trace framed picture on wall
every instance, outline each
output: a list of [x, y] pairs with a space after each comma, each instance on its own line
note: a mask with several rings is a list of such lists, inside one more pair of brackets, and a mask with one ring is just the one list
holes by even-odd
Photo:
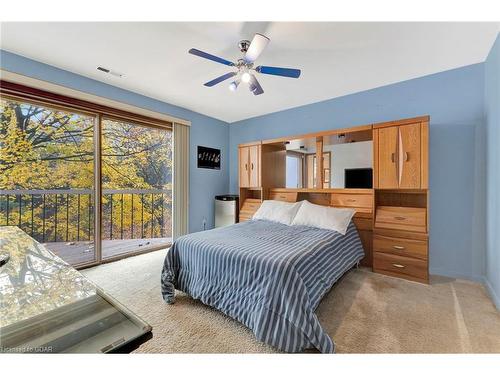
[[215, 169], [220, 170], [220, 162], [221, 160], [220, 149], [216, 149], [202, 146], [197, 146], [197, 168]]

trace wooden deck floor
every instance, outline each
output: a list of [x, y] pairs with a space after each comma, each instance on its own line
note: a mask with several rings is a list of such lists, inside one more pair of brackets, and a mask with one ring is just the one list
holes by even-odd
[[[149, 249], [165, 247], [166, 248], [170, 246], [172, 242], [172, 238], [149, 238], [145, 239], [103, 240], [102, 255], [103, 259], [124, 255], [136, 252], [141, 252]], [[49, 242], [43, 244], [50, 250], [70, 264], [78, 264], [88, 262], [95, 260], [94, 249], [93, 243], [88, 241], [81, 241], [79, 242]]]

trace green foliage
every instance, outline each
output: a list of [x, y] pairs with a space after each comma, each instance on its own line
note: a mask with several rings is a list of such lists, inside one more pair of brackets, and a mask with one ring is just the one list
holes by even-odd
[[[17, 225], [40, 241], [48, 242], [86, 240], [93, 240], [93, 217], [95, 210], [93, 206], [94, 164], [97, 159], [94, 154], [94, 136], [95, 118], [89, 115], [72, 113], [28, 103], [2, 98], [0, 102], [0, 190], [24, 190], [23, 195], [1, 195], [0, 200], [0, 225]], [[103, 238], [133, 238], [155, 236], [170, 236], [172, 161], [172, 132], [140, 126], [121, 121], [105, 119], [102, 123], [101, 152], [103, 229]], [[60, 194], [33, 194], [25, 190], [49, 190], [61, 190]], [[120, 190], [129, 189], [126, 194], [108, 194], [106, 189]], [[141, 189], [144, 195], [131, 193], [130, 189]], [[153, 195], [146, 191], [156, 189]]]

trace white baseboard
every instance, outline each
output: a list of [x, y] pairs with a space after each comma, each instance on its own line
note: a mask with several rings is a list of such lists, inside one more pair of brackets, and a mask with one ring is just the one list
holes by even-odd
[[436, 275], [449, 277], [453, 278], [469, 280], [481, 283], [484, 283], [485, 280], [484, 276], [480, 275], [466, 275], [461, 273], [443, 269], [439, 268], [430, 268], [429, 270], [429, 274], [432, 275]]
[[500, 310], [500, 298], [493, 288], [489, 281], [485, 276], [479, 275], [466, 275], [437, 268], [431, 268], [428, 272], [432, 275], [438, 275], [443, 276], [460, 279], [464, 279], [474, 281], [480, 283], [484, 285], [492, 301], [498, 310]]
[[500, 310], [500, 299], [491, 285], [488, 279], [485, 277], [483, 282], [493, 302], [498, 310]]

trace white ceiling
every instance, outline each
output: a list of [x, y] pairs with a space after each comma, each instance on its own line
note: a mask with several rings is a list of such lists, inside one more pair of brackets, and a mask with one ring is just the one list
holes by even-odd
[[[276, 22], [202, 23], [114, 23], [1, 23], [1, 48], [57, 67], [229, 122], [235, 121], [324, 100], [462, 66], [484, 61], [500, 29], [499, 23], [280, 23]], [[265, 92], [262, 96], [254, 96], [243, 86], [234, 94], [228, 90], [229, 80], [211, 88], [204, 87], [203, 83], [227, 72], [232, 68], [188, 54], [188, 50], [192, 47], [235, 61], [241, 56], [236, 44], [242, 39], [251, 39], [255, 32], [264, 33], [272, 40], [256, 64], [298, 68], [303, 71], [299, 80], [259, 74], [258, 78]], [[126, 74], [124, 78], [118, 78], [96, 71], [98, 65]]]

